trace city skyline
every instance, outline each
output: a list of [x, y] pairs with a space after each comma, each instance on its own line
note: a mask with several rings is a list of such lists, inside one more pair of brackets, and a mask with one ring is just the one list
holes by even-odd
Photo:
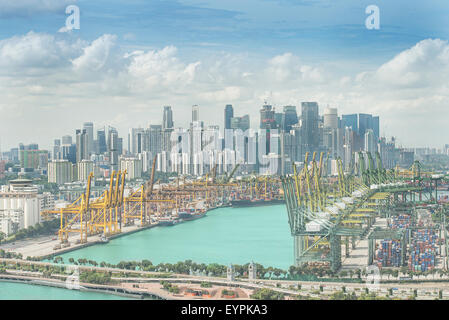
[[[32, 7], [27, 1], [16, 1], [15, 5], [3, 4], [0, 24], [0, 63], [2, 69], [0, 110], [3, 116], [0, 121], [1, 149], [6, 150], [19, 144], [36, 142], [49, 149], [53, 137], [68, 134], [68, 129], [90, 121], [101, 127], [110, 125], [125, 133], [129, 128], [159, 123], [161, 105], [171, 105], [178, 115], [174, 120], [179, 126], [187, 127], [192, 105], [200, 105], [203, 121], [210, 123], [227, 103], [246, 112], [254, 128], [260, 106], [266, 100], [274, 106], [298, 105], [302, 101], [317, 101], [322, 113], [327, 106], [338, 108], [341, 114], [357, 112], [376, 114], [383, 119], [380, 130], [388, 137], [395, 136], [400, 144], [410, 147], [440, 147], [445, 144], [449, 129], [445, 117], [441, 117], [449, 102], [448, 93], [444, 83], [449, 75], [448, 23], [444, 18], [449, 10], [449, 4], [436, 0], [409, 6], [407, 1], [379, 4], [382, 25], [379, 30], [367, 30], [364, 24], [368, 2], [350, 1], [344, 4], [305, 1], [297, 2], [264, 0], [256, 4], [252, 1], [237, 5], [235, 1], [218, 2], [210, 1], [155, 1], [150, 4], [134, 3], [125, 11], [118, 1], [92, 3], [81, 1], [45, 1]], [[81, 9], [81, 28], [64, 33], [65, 7], [73, 2]], [[125, 30], [121, 26], [123, 21], [154, 21], [131, 23]], [[426, 19], [418, 19], [416, 11], [426, 15]], [[35, 131], [39, 132], [39, 141], [34, 141]], [[311, 27], [305, 33], [303, 23]], [[211, 40], [219, 38], [219, 43]]]

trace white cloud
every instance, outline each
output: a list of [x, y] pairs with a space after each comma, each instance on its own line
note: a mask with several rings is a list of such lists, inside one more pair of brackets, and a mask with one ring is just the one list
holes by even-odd
[[175, 46], [156, 49], [125, 52], [115, 36], [106, 34], [90, 42], [79, 40], [65, 34], [52, 35], [30, 32], [26, 35], [14, 37], [0, 41], [0, 106], [3, 116], [0, 120], [0, 136], [11, 137], [13, 145], [33, 137], [37, 123], [45, 129], [39, 142], [50, 143], [54, 137], [70, 133], [84, 121], [90, 120], [103, 124], [112, 121], [123, 133], [131, 126], [161, 122], [162, 105], [173, 105], [176, 125], [186, 125], [190, 117], [183, 117], [194, 103], [200, 105], [202, 118], [209, 123], [222, 124], [222, 110], [225, 104], [233, 103], [237, 115], [249, 114], [254, 127], [257, 123], [261, 104], [266, 99], [275, 106], [292, 105], [300, 106], [300, 101], [317, 101], [323, 109], [328, 105], [339, 107], [339, 113], [366, 112], [381, 115], [381, 131], [390, 135], [398, 135], [407, 144], [443, 144], [449, 134], [449, 123], [444, 115], [449, 105], [449, 46], [446, 41], [429, 39], [422, 41], [376, 68], [349, 73], [344, 66], [308, 64], [293, 53], [285, 53], [266, 59], [256, 59], [248, 54], [215, 53], [198, 61], [185, 59]]
[[90, 45], [83, 48], [83, 54], [78, 57], [72, 61], [73, 66], [75, 70], [80, 71], [89, 71], [94, 72], [98, 71], [104, 67], [110, 57], [111, 51], [115, 44], [117, 38], [115, 35], [105, 34], [92, 42]]
[[70, 43], [64, 40], [58, 39], [55, 36], [43, 33], [36, 33], [32, 31], [22, 36], [16, 36], [0, 41], [0, 63], [1, 73], [6, 74], [33, 74], [45, 72], [53, 72], [59, 68], [70, 65], [70, 58], [79, 54], [83, 44], [80, 40]]
[[181, 62], [176, 56], [177, 52], [177, 48], [173, 46], [169, 46], [159, 50], [153, 50], [146, 52], [140, 51], [136, 51], [126, 56], [131, 59], [128, 69], [129, 74], [134, 78], [134, 83], [136, 88], [140, 88], [144, 90], [163, 87], [171, 88], [182, 87], [193, 82], [199, 62], [190, 63], [186, 64]]

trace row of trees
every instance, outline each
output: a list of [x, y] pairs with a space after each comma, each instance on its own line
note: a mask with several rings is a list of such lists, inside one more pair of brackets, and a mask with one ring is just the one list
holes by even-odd
[[0, 236], [0, 243], [12, 242], [18, 240], [25, 239], [23, 238], [45, 235], [49, 235], [54, 234], [59, 227], [60, 221], [57, 219], [52, 219], [54, 220], [45, 221], [34, 226], [31, 226], [27, 228], [19, 230], [18, 232], [7, 238], [2, 240]]

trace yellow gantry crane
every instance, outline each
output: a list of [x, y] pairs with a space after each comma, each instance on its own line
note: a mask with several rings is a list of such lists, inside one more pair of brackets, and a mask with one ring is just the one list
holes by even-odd
[[43, 211], [41, 214], [45, 217], [53, 215], [59, 215], [60, 221], [60, 227], [58, 233], [58, 237], [62, 243], [67, 243], [70, 233], [80, 233], [80, 242], [83, 243], [87, 241], [88, 231], [88, 223], [90, 207], [90, 196], [91, 184], [94, 173], [90, 173], [88, 177], [85, 193], [81, 194], [80, 197], [71, 204], [64, 208]]
[[131, 192], [129, 196], [123, 199], [124, 206], [123, 207], [123, 220], [125, 225], [128, 225], [134, 222], [134, 218], [140, 220], [140, 226], [143, 226], [149, 222], [152, 211], [151, 210], [151, 203], [161, 204], [168, 204], [167, 209], [171, 209], [175, 207], [176, 199], [152, 198], [154, 186], [155, 170], [156, 166], [157, 156], [153, 158], [152, 170], [150, 180], [143, 184], [136, 190]]
[[124, 171], [113, 171], [110, 178], [109, 189], [105, 190], [101, 196], [95, 201], [90, 204], [90, 208], [91, 214], [90, 213], [89, 232], [91, 234], [97, 234], [102, 232], [105, 236], [121, 232], [120, 221], [121, 223], [121, 215], [125, 182], [126, 170]]

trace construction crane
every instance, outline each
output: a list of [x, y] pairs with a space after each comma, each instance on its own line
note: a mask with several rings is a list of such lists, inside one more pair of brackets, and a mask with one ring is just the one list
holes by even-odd
[[238, 163], [237, 163], [231, 172], [227, 177], [226, 175], [225, 182], [226, 183], [228, 183], [231, 179], [237, 170], [240, 164]]

